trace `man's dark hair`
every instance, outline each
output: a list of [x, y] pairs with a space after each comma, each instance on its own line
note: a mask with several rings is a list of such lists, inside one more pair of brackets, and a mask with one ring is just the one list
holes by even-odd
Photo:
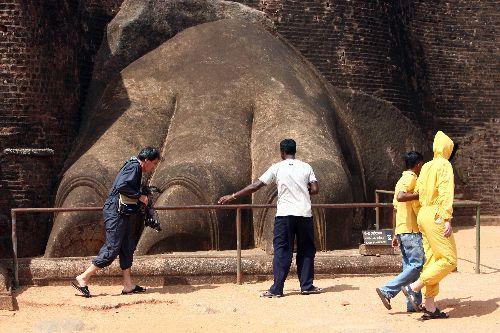
[[415, 167], [419, 162], [423, 161], [423, 155], [420, 153], [416, 151], [411, 151], [407, 153], [404, 155], [406, 169], [411, 169]]
[[160, 158], [160, 153], [158, 149], [153, 147], [144, 147], [139, 153], [137, 157], [138, 159], [142, 161], [146, 160], [146, 159], [151, 161]]
[[296, 142], [292, 139], [285, 139], [280, 142], [280, 150], [286, 154], [291, 155], [295, 155], [296, 153]]

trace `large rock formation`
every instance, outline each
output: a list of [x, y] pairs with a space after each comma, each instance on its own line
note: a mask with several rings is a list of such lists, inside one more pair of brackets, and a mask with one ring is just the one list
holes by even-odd
[[[128, 65], [185, 29], [203, 23], [224, 19], [238, 19], [262, 25], [269, 30], [273, 30], [273, 23], [264, 13], [236, 2], [217, 0], [177, 0], [173, 1], [143, 0], [126, 0], [122, 4], [118, 13], [108, 25], [102, 42], [96, 57], [91, 80], [82, 117], [81, 133], [89, 132], [89, 128], [96, 105], [100, 100], [105, 89], [110, 80]], [[72, 152], [78, 152], [91, 146], [92, 142], [90, 137], [80, 136], [76, 143], [77, 148]], [[72, 154], [68, 160], [69, 164], [73, 163], [79, 156]]]
[[[401, 169], [400, 160], [403, 152], [410, 149], [424, 150], [425, 145], [419, 131], [396, 109], [384, 102], [354, 91], [337, 90], [330, 86], [298, 52], [282, 40], [256, 25], [238, 20], [222, 20], [189, 28], [129, 65], [108, 84], [89, 121], [89, 130], [80, 135], [90, 138], [93, 143], [90, 149], [74, 152], [79, 158], [65, 173], [57, 194], [57, 205], [62, 206], [92, 205], [102, 203], [116, 173], [125, 159], [147, 144], [162, 147], [163, 160], [148, 181], [164, 190], [157, 204], [212, 204], [222, 195], [237, 190], [262, 174], [271, 163], [279, 160], [278, 144], [281, 139], [292, 136], [298, 143], [298, 158], [311, 163], [321, 184], [318, 202], [340, 202], [363, 201], [375, 187], [388, 188]], [[158, 234], [149, 229], [143, 230], [138, 243], [138, 253], [159, 253], [175, 250], [199, 250], [235, 248], [234, 212], [219, 211], [172, 211], [160, 213], [163, 231]], [[84, 255], [95, 254], [102, 239], [100, 215], [85, 213], [73, 213], [57, 216], [46, 251], [46, 256]], [[318, 248], [324, 249], [348, 246], [353, 218], [352, 210], [314, 210]], [[273, 210], [264, 210], [253, 213], [253, 223], [246, 219], [244, 236], [245, 244], [269, 249], [272, 241]], [[276, 187], [269, 186], [247, 200], [256, 203], [271, 203], [276, 199]]]

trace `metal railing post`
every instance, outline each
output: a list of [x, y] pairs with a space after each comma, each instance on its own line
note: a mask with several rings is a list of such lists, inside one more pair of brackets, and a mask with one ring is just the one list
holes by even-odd
[[18, 255], [17, 236], [16, 215], [15, 211], [11, 209], [11, 216], [12, 220], [11, 224], [12, 232], [11, 238], [12, 236], [13, 261], [14, 286], [17, 288], [19, 287], [18, 268]]
[[[380, 216], [380, 209], [381, 208], [377, 207], [375, 209], [376, 214], [375, 229], [378, 230], [379, 230]], [[377, 205], [380, 201], [379, 200], [379, 194], [377, 190], [375, 192], [375, 202]]]
[[476, 274], [480, 274], [480, 205], [477, 205], [476, 208], [476, 263], [475, 272]]
[[240, 285], [242, 284], [241, 277], [242, 279], [241, 264], [241, 208], [237, 208], [236, 213], [236, 221], [237, 241], [237, 284]]

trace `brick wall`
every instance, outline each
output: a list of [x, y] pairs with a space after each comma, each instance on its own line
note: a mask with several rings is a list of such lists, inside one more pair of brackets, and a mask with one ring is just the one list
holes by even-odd
[[[78, 99], [78, 80], [76, 68], [76, 48], [78, 40], [75, 31], [75, 25], [71, 18], [76, 9], [62, 1], [49, 1], [34, 5], [29, 1], [1, 0], [0, 5], [0, 24], [2, 28], [0, 43], [0, 153], [6, 148], [17, 148], [21, 147], [40, 148], [50, 147], [56, 152], [53, 156], [47, 157], [50, 167], [41, 167], [39, 163], [24, 155], [15, 155], [2, 156], [1, 165], [1, 180], [0, 195], [10, 205], [2, 205], [0, 214], [10, 217], [8, 207], [38, 206], [40, 197], [31, 195], [35, 193], [47, 196], [41, 203], [47, 205], [51, 205], [54, 179], [70, 147], [71, 139], [75, 135], [78, 118], [77, 109]], [[35, 231], [32, 227], [33, 219], [25, 216], [19, 220], [21, 235], [26, 231]], [[40, 253], [42, 246], [33, 244], [25, 255], [35, 255]], [[46, 227], [40, 226], [39, 234], [41, 239], [48, 236]], [[40, 225], [47, 225], [49, 219], [41, 217]], [[5, 224], [0, 231], [5, 234]]]
[[441, 129], [452, 137], [462, 148], [458, 153], [457, 196], [479, 200], [485, 203], [482, 207], [482, 215], [500, 215], [500, 176], [498, 165], [500, 154], [500, 115], [498, 111], [499, 100], [498, 77], [498, 46], [496, 33], [498, 25], [498, 1], [470, 0], [456, 0], [443, 2], [423, 1], [414, 1], [404, 7], [405, 18], [411, 37], [423, 51], [422, 57], [423, 69], [426, 78], [425, 89], [429, 93], [427, 106], [435, 121], [431, 130]]
[[[79, 114], [92, 71], [93, 57], [101, 41], [104, 28], [119, 7], [121, 1], [84, 1], [80, 2], [59, 0], [48, 1], [0, 0], [0, 155], [5, 148], [50, 148], [54, 150], [54, 155], [42, 157], [25, 154], [9, 154], [0, 156], [0, 236], [0, 257], [10, 248], [10, 229], [9, 224], [11, 207], [53, 206], [55, 188], [65, 159], [78, 130]], [[37, 255], [43, 253], [44, 246], [38, 244], [40, 239], [46, 240], [51, 229], [42, 226], [50, 224], [50, 216], [23, 216], [19, 220], [19, 235], [33, 233], [36, 237], [22, 237], [27, 240], [32, 240], [33, 246], [19, 246], [28, 250], [23, 255]], [[40, 225], [38, 232], [33, 232], [33, 222]]]
[[[12, 207], [52, 207], [52, 191], [54, 178], [47, 176], [52, 174], [52, 162], [53, 151], [48, 149], [22, 149], [12, 152], [7, 152], [8, 148], [0, 157], [0, 169], [2, 185], [6, 185], [9, 195], [4, 199]], [[46, 241], [51, 229], [51, 214], [40, 214], [20, 214], [16, 217], [18, 228], [17, 232], [19, 256], [35, 256], [44, 252]], [[0, 245], [0, 258], [10, 255], [10, 229], [1, 234], [4, 238]]]

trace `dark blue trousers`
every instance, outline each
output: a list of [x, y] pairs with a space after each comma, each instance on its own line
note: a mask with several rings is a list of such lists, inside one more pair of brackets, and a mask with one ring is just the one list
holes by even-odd
[[133, 258], [133, 254], [135, 250], [135, 243], [132, 238], [129, 216], [124, 216], [118, 213], [118, 198], [108, 198], [105, 203], [103, 210], [104, 223], [106, 232], [105, 235], [105, 242], [97, 255], [92, 262], [97, 267], [102, 268], [108, 266], [119, 256], [120, 268], [123, 270], [130, 268], [132, 266]]
[[313, 288], [314, 269], [314, 261], [316, 250], [314, 243], [314, 229], [312, 217], [286, 216], [278, 216], [275, 218], [273, 243], [274, 249], [273, 269], [274, 277], [274, 283], [269, 291], [274, 294], [283, 294], [284, 283], [289, 272], [292, 260], [295, 236], [297, 239], [297, 254], [296, 258], [297, 272], [300, 283], [301, 291], [309, 290]]

